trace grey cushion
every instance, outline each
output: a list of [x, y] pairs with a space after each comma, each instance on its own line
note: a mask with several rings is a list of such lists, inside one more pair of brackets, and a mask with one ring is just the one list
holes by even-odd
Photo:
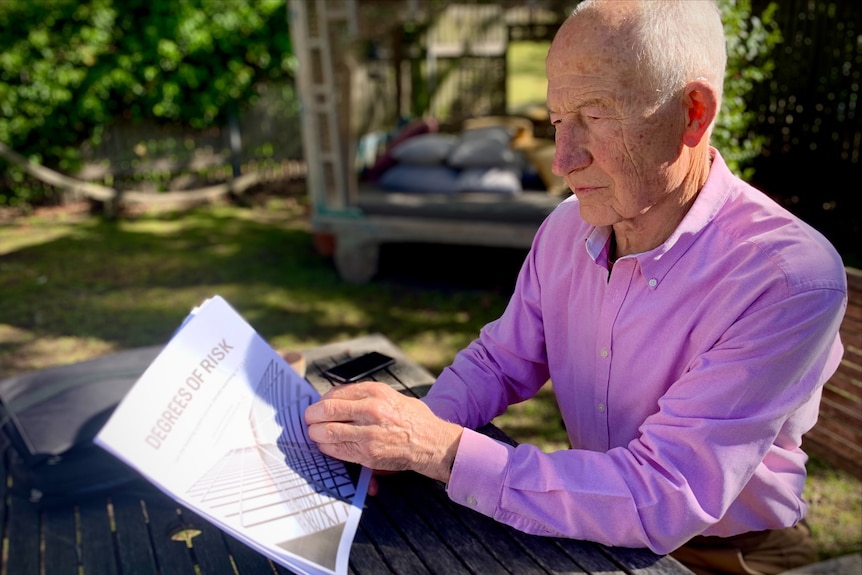
[[468, 130], [464, 131], [447, 157], [447, 163], [453, 167], [462, 168], [500, 166], [513, 166], [517, 164], [517, 158], [511, 147], [512, 130], [506, 127], [495, 126]]
[[410, 192], [439, 193], [456, 193], [456, 184], [458, 176], [458, 171], [443, 165], [430, 166], [422, 165], [397, 164], [383, 173], [378, 182], [381, 187], [388, 190]]
[[392, 156], [398, 163], [418, 165], [435, 165], [444, 163], [457, 142], [459, 138], [453, 134], [431, 133], [414, 136], [400, 143], [392, 149]]

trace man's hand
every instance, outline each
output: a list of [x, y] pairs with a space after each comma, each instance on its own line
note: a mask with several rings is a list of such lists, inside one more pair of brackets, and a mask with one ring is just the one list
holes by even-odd
[[357, 463], [372, 469], [394, 471], [410, 470], [447, 483], [463, 428], [438, 418], [418, 399], [407, 397], [380, 382], [362, 382], [332, 388], [320, 400], [307, 408], [305, 414], [309, 437], [316, 442], [321, 452], [341, 460]]

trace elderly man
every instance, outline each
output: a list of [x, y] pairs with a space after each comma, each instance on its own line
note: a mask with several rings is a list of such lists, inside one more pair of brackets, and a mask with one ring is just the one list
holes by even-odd
[[[846, 303], [846, 279], [841, 258], [820, 234], [732, 174], [708, 140], [720, 105], [726, 54], [719, 10], [710, 0], [585, 0], [560, 28], [547, 56], [548, 108], [556, 133], [555, 170], [574, 192], [539, 228], [506, 311], [445, 368], [423, 401], [408, 399], [376, 382], [334, 388], [305, 412], [310, 435], [324, 453], [381, 470], [413, 470], [446, 483], [449, 498], [526, 532], [575, 538], [671, 553], [699, 573], [776, 573], [814, 559], [801, 493], [806, 477], [802, 435], [815, 424], [822, 385], [835, 370], [844, 351], [837, 333]], [[572, 448], [548, 454], [531, 445], [506, 446], [474, 431], [516, 403], [529, 398], [551, 379]]]

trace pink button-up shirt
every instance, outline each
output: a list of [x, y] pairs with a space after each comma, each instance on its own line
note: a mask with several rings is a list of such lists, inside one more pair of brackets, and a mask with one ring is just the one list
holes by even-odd
[[[823, 236], [731, 173], [715, 150], [709, 179], [680, 225], [666, 242], [650, 252], [619, 258], [609, 275], [607, 256], [610, 228], [594, 228], [581, 220], [576, 197], [564, 201], [539, 228], [507, 309], [441, 373], [425, 400], [438, 416], [465, 426], [448, 487], [449, 498], [523, 531], [670, 552], [697, 534], [722, 536], [794, 525], [807, 511], [801, 494], [806, 476], [802, 437], [816, 422], [822, 386], [836, 368], [844, 351], [837, 332], [846, 306], [846, 274], [840, 257]], [[548, 454], [531, 445], [508, 446], [472, 431], [505, 411], [508, 405], [529, 398], [550, 378], [573, 449]]]

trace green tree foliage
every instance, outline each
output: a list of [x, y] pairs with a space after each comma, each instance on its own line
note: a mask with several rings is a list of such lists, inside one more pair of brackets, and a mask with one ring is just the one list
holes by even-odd
[[769, 78], [774, 68], [774, 62], [771, 56], [773, 48], [782, 41], [781, 32], [773, 18], [778, 4], [770, 3], [761, 14], [752, 14], [751, 0], [719, 0], [727, 41], [728, 60], [722, 107], [712, 138], [713, 144], [721, 150], [723, 157], [731, 169], [746, 179], [752, 175], [751, 161], [759, 152], [765, 136], [757, 133], [755, 123], [756, 111], [749, 107], [748, 98], [755, 86]]
[[224, 122], [229, 108], [250, 103], [256, 95], [256, 85], [267, 79], [285, 78], [294, 68], [284, 0], [3, 0], [0, 4], [0, 140], [14, 150], [45, 165], [71, 171], [77, 167], [79, 145], [86, 140], [98, 141], [101, 131], [114, 118], [152, 119], [168, 122], [182, 122], [197, 129]]

